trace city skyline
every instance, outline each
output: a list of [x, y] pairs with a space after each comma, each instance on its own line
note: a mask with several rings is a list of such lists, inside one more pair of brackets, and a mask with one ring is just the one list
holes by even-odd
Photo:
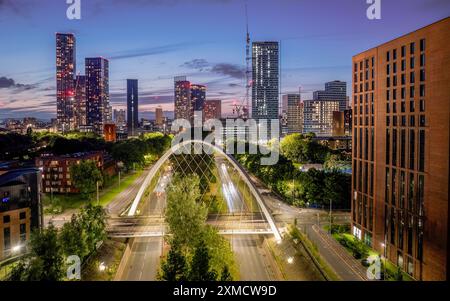
[[[103, 56], [110, 60], [111, 102], [114, 109], [126, 108], [126, 78], [138, 78], [141, 84], [141, 118], [150, 116], [159, 104], [167, 112], [173, 111], [173, 76], [187, 75], [191, 81], [208, 86], [208, 99], [223, 99], [224, 114], [230, 114], [233, 100], [242, 101], [245, 94], [244, 66], [245, 62], [245, 22], [244, 1], [190, 1], [187, 5], [175, 0], [165, 3], [154, 1], [141, 1], [132, 5], [118, 0], [113, 2], [124, 9], [118, 10], [96, 1], [82, 4], [83, 13], [81, 21], [70, 21], [65, 18], [66, 5], [64, 1], [51, 7], [49, 1], [40, 1], [40, 7], [26, 1], [4, 2], [0, 3], [0, 24], [12, 22], [17, 26], [8, 29], [8, 35], [2, 33], [0, 55], [0, 119], [29, 116], [47, 119], [56, 118], [56, 99], [54, 49], [54, 32], [73, 32], [77, 39], [77, 70], [84, 70], [83, 62], [85, 57]], [[281, 42], [281, 94], [294, 93], [300, 85], [305, 95], [301, 99], [312, 99], [312, 91], [320, 90], [326, 81], [341, 80], [351, 84], [351, 55], [370, 48], [377, 44], [443, 18], [450, 5], [444, 1], [435, 1], [427, 8], [423, 1], [397, 1], [393, 3], [383, 3], [383, 22], [367, 20], [365, 13], [367, 6], [364, 1], [351, 5], [337, 4], [330, 1], [299, 3], [288, 1], [279, 6], [273, 3], [259, 6], [255, 1], [248, 1], [250, 31], [252, 41], [276, 40]], [[172, 20], [169, 27], [165, 21], [169, 14], [178, 15], [195, 9], [205, 15], [205, 21], [213, 25], [205, 29], [201, 22], [187, 25], [179, 32], [184, 19]], [[323, 26], [311, 27], [314, 16], [309, 16], [307, 11], [316, 11], [319, 5], [328, 7], [320, 10], [323, 15]], [[94, 19], [104, 21], [102, 26], [91, 26]], [[402, 10], [402, 22], [398, 22], [397, 13]], [[271, 27], [266, 26], [268, 18], [275, 21]], [[330, 31], [331, 26], [339, 26], [339, 31]], [[26, 47], [27, 43], [33, 43], [33, 51]], [[30, 39], [18, 39], [25, 34], [29, 35]], [[232, 15], [237, 22], [228, 23]], [[0, 32], [6, 33], [4, 26]]]

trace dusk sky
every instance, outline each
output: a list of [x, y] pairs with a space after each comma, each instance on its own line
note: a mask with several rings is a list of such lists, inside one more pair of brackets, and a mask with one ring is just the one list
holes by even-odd
[[207, 99], [224, 99], [223, 110], [227, 113], [234, 98], [242, 101], [245, 91], [245, 82], [243, 70], [245, 63], [245, 13], [244, 4], [248, 3], [250, 29], [252, 41], [272, 40], [281, 41], [281, 62], [282, 68], [281, 87], [282, 93], [297, 92], [300, 85], [304, 93], [302, 99], [312, 98], [312, 91], [322, 89], [325, 82], [335, 80], [351, 81], [351, 64], [352, 56], [374, 46], [449, 16], [450, 12], [450, 0], [382, 0], [382, 19], [370, 21], [366, 18], [367, 0], [137, 0], [81, 0], [82, 20], [68, 20], [66, 16], [67, 0], [0, 0], [0, 119], [18, 117], [31, 116], [48, 119], [56, 116], [55, 75], [55, 32], [71, 32], [77, 36], [77, 72], [84, 74], [84, 57], [102, 56], [110, 59], [110, 95], [113, 108], [126, 108], [126, 78], [135, 78], [139, 80], [141, 117], [150, 117], [150, 113], [160, 104], [167, 111], [173, 111], [173, 76], [186, 75], [191, 82], [208, 85]]

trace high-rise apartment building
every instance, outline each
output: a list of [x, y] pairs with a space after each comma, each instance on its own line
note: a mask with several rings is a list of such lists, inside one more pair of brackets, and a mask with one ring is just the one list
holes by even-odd
[[101, 135], [103, 134], [104, 124], [107, 123], [109, 107], [109, 61], [101, 57], [97, 57], [95, 58], [85, 58], [86, 77], [87, 85], [86, 84], [87, 116], [87, 122], [89, 126], [92, 126], [95, 132]]
[[193, 117], [193, 109], [191, 97], [191, 82], [187, 81], [186, 77], [181, 76], [179, 77], [175, 77], [174, 82], [175, 87], [174, 90], [175, 94], [174, 97], [175, 119], [185, 119], [191, 121]]
[[287, 123], [288, 133], [301, 133], [303, 130], [303, 104], [301, 103], [301, 99], [300, 94], [288, 94], [283, 96], [287, 101]]
[[222, 117], [222, 109], [221, 111], [222, 101], [220, 100], [208, 100], [205, 102], [204, 111], [204, 117], [205, 121], [209, 120], [210, 119], [221, 119]]
[[155, 123], [156, 125], [161, 126], [164, 124], [164, 115], [163, 110], [161, 106], [158, 106], [155, 110]]
[[335, 101], [339, 101], [339, 111], [342, 112], [348, 108], [347, 85], [347, 83], [342, 81], [334, 81], [325, 83], [325, 90], [321, 91], [317, 91], [313, 92], [313, 100]]
[[206, 86], [203, 85], [193, 84], [191, 86], [191, 98], [194, 114], [194, 118], [200, 116], [195, 116], [195, 112], [203, 112], [206, 99]]
[[134, 79], [128, 79], [127, 82], [127, 124], [128, 134], [131, 136], [135, 136], [139, 127], [139, 117], [138, 106], [139, 102], [138, 91], [138, 80]]
[[81, 126], [87, 125], [87, 113], [86, 108], [87, 104], [86, 99], [86, 76], [78, 75], [75, 80], [75, 100], [74, 111], [76, 128], [78, 129]]
[[74, 130], [76, 126], [74, 111], [74, 101], [75, 91], [74, 82], [76, 71], [76, 43], [75, 36], [71, 34], [56, 33], [56, 81], [57, 111], [58, 129], [64, 132]]
[[265, 119], [279, 119], [279, 42], [253, 42], [252, 47], [252, 118], [256, 120]]
[[332, 136], [333, 126], [333, 112], [339, 111], [339, 101], [330, 101], [308, 100], [303, 101], [303, 133], [313, 133], [317, 136], [321, 137], [328, 136]]
[[113, 118], [114, 122], [118, 128], [122, 128], [125, 127], [126, 123], [126, 111], [123, 109], [114, 109], [113, 112]]
[[447, 44], [450, 39], [450, 17], [361, 53], [353, 57], [353, 123], [352, 230], [354, 235], [385, 256], [404, 271], [420, 280], [444, 280], [449, 279], [449, 169], [449, 154], [450, 72], [450, 49]]

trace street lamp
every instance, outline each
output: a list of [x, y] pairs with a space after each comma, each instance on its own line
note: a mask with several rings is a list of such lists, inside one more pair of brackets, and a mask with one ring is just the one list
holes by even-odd
[[[385, 243], [381, 243], [381, 245], [383, 249], [383, 251], [384, 263], [382, 263], [383, 265], [383, 280], [386, 280], [386, 267], [387, 259], [386, 261], [387, 257], [386, 259], [387, 251], [386, 242], [383, 242]], [[386, 237], [385, 236], [385, 241], [386, 241]]]
[[287, 260], [288, 264], [293, 264], [294, 260], [294, 258], [293, 257], [289, 257]]
[[21, 245], [17, 245], [16, 247], [15, 245], [12, 249], [12, 252], [15, 253], [19, 253], [22, 247]]
[[102, 272], [106, 270], [106, 266], [104, 262], [101, 262], [99, 265], [99, 271], [101, 271]]

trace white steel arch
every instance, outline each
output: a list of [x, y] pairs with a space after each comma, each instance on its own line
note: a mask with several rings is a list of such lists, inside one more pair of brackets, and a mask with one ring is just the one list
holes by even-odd
[[134, 200], [128, 213], [128, 216], [134, 216], [136, 212], [139, 203], [147, 187], [150, 185], [151, 181], [163, 164], [167, 162], [171, 155], [175, 154], [180, 148], [193, 143], [198, 143], [211, 148], [225, 157], [233, 166], [237, 170], [241, 177], [249, 188], [252, 194], [255, 198], [263, 213], [277, 241], [281, 240], [281, 235], [272, 217], [264, 203], [259, 192], [251, 181], [249, 176], [247, 173], [234, 158], [227, 154], [220, 148], [208, 142], [200, 140], [188, 140], [177, 144], [169, 149], [152, 167], [140, 188]]

